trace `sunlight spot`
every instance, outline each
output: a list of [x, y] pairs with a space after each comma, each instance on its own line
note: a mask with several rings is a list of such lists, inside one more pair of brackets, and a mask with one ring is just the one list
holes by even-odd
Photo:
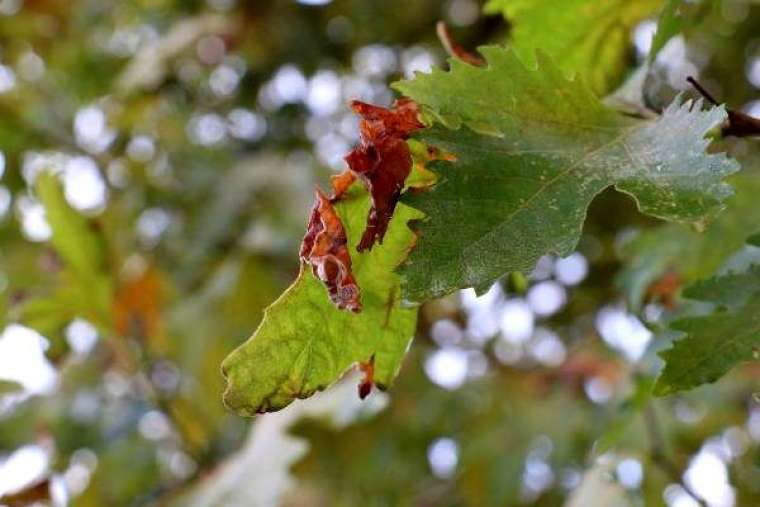
[[17, 199], [16, 203], [16, 207], [21, 222], [22, 232], [27, 239], [34, 242], [40, 242], [47, 241], [52, 236], [52, 230], [46, 219], [44, 206], [37, 200], [24, 195]]
[[458, 464], [459, 456], [459, 448], [457, 442], [452, 438], [439, 438], [432, 442], [428, 449], [427, 454], [430, 467], [434, 475], [441, 479], [445, 479], [454, 475]]
[[746, 72], [747, 78], [752, 85], [757, 88], [760, 88], [760, 57], [756, 57], [748, 62]]
[[637, 317], [616, 306], [606, 306], [599, 311], [596, 318], [596, 328], [603, 340], [611, 347], [621, 352], [629, 361], [634, 362], [641, 358], [646, 350], [652, 338], [652, 334], [641, 322]]
[[92, 158], [83, 156], [69, 158], [65, 166], [62, 176], [65, 197], [71, 206], [81, 211], [93, 212], [102, 210], [105, 206], [107, 198], [107, 187], [99, 169]]
[[45, 61], [33, 51], [25, 51], [20, 57], [18, 61], [18, 71], [22, 78], [28, 81], [36, 81], [43, 77], [45, 72]]
[[57, 372], [53, 366], [46, 357], [44, 352], [50, 344], [42, 335], [27, 327], [17, 324], [9, 324], [0, 335], [0, 378], [15, 381], [22, 385], [29, 394], [47, 394], [53, 392], [57, 383]]
[[167, 438], [171, 433], [171, 427], [167, 418], [163, 413], [153, 410], [144, 414], [140, 419], [138, 423], [138, 428], [141, 434], [145, 439], [157, 441]]
[[126, 149], [127, 156], [132, 160], [139, 163], [144, 163], [148, 162], [154, 158], [156, 151], [155, 141], [151, 136], [145, 135], [136, 135], [129, 142]]
[[634, 490], [639, 488], [643, 480], [643, 468], [639, 460], [631, 458], [625, 458], [618, 463], [616, 469], [616, 473], [618, 480], [623, 487], [630, 490]]
[[588, 273], [588, 262], [583, 254], [576, 252], [565, 258], [558, 259], [555, 264], [555, 275], [558, 281], [563, 284], [569, 286], [577, 285], [585, 279]]
[[228, 97], [234, 94], [238, 88], [241, 77], [239, 73], [231, 66], [226, 64], [222, 64], [213, 71], [209, 77], [209, 87], [214, 94], [220, 97]]
[[478, 3], [472, 0], [453, 0], [448, 4], [447, 14], [452, 24], [456, 26], [467, 26], [472, 24], [477, 21], [480, 11]]
[[665, 489], [663, 493], [663, 498], [668, 506], [669, 507], [700, 507], [700, 505], [680, 484], [670, 484]]
[[313, 114], [323, 116], [335, 113], [341, 106], [341, 82], [337, 74], [331, 71], [324, 70], [316, 73], [308, 82], [308, 89], [305, 101], [306, 105]]
[[527, 341], [533, 333], [534, 327], [534, 316], [529, 305], [523, 299], [513, 299], [506, 302], [501, 309], [501, 313], [500, 328], [502, 337], [506, 340], [513, 343], [523, 343]]
[[72, 321], [67, 327], [65, 331], [66, 341], [73, 352], [81, 356], [88, 354], [92, 349], [97, 341], [98, 337], [97, 329], [90, 323], [83, 319], [78, 318]]
[[544, 328], [538, 328], [533, 338], [530, 343], [530, 351], [535, 360], [544, 366], [551, 367], [557, 367], [565, 361], [566, 355], [566, 348], [563, 342], [559, 338], [556, 333]]
[[425, 371], [431, 381], [443, 388], [451, 390], [457, 389], [463, 385], [467, 377], [468, 369], [468, 357], [465, 352], [457, 348], [442, 348], [429, 355], [425, 361], [424, 366]]
[[143, 241], [150, 245], [155, 245], [161, 236], [170, 224], [171, 218], [168, 212], [161, 208], [149, 208], [144, 211], [137, 220], [137, 231]]
[[612, 398], [613, 392], [613, 387], [607, 380], [602, 377], [597, 376], [589, 379], [584, 383], [584, 390], [589, 400], [596, 404], [603, 404], [607, 402]]
[[436, 321], [432, 326], [430, 332], [431, 337], [438, 345], [443, 347], [457, 345], [462, 341], [464, 334], [462, 329], [457, 323], [450, 319], [442, 319]]
[[401, 65], [403, 69], [404, 75], [407, 79], [413, 79], [416, 72], [425, 73], [430, 73], [432, 69], [437, 63], [437, 58], [429, 51], [421, 47], [416, 46], [403, 51], [401, 58]]
[[7, 458], [0, 463], [0, 498], [9, 493], [14, 493], [22, 490], [27, 487], [36, 483], [44, 477], [49, 465], [49, 459], [47, 454], [43, 448], [38, 445], [29, 444], [21, 447], [12, 452]]
[[536, 284], [529, 289], [527, 296], [528, 303], [531, 309], [537, 316], [546, 317], [553, 315], [561, 309], [566, 302], [566, 294], [563, 286], [553, 281], [545, 281]]
[[78, 110], [74, 118], [74, 131], [77, 143], [81, 147], [90, 153], [97, 154], [104, 152], [116, 138], [116, 131], [108, 127], [105, 113], [99, 107], [89, 106]]
[[12, 202], [12, 195], [9, 189], [3, 185], [0, 185], [0, 220], [6, 216], [10, 209]]
[[707, 502], [710, 507], [731, 507], [735, 505], [735, 492], [728, 482], [728, 469], [723, 460], [713, 452], [703, 449], [691, 460], [684, 476], [684, 480], [694, 492]]
[[260, 140], [266, 134], [267, 128], [266, 120], [262, 116], [243, 108], [236, 108], [228, 113], [227, 118], [229, 123], [228, 130], [233, 137], [243, 140], [253, 142]]
[[6, 93], [12, 90], [15, 86], [16, 82], [16, 78], [15, 74], [11, 68], [7, 66], [0, 64], [0, 94]]
[[374, 44], [362, 47], [355, 51], [352, 57], [352, 65], [355, 72], [362, 76], [373, 77], [383, 77], [396, 71], [397, 65], [396, 55], [392, 48], [379, 44]]
[[636, 26], [633, 32], [633, 40], [637, 55], [641, 59], [645, 58], [648, 54], [652, 45], [652, 40], [657, 29], [657, 22], [650, 20], [645, 20]]
[[187, 126], [187, 133], [190, 140], [195, 144], [206, 146], [213, 146], [219, 144], [225, 140], [226, 136], [226, 125], [222, 117], [217, 114], [211, 113], [198, 115], [190, 119]]

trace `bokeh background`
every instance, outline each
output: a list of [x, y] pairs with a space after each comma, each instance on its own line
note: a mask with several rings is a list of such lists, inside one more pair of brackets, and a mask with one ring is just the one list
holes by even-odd
[[[650, 399], [649, 388], [660, 365], [655, 352], [669, 343], [661, 324], [674, 310], [673, 287], [698, 274], [704, 261], [719, 265], [732, 253], [722, 251], [720, 234], [706, 242], [694, 232], [641, 217], [629, 198], [609, 191], [594, 202], [577, 252], [564, 259], [544, 257], [530, 276], [511, 275], [479, 298], [470, 290], [422, 306], [416, 339], [393, 390], [357, 400], [355, 373], [326, 392], [251, 422], [223, 408], [220, 361], [253, 332], [264, 310], [298, 272], [297, 253], [315, 185], [344, 168], [343, 157], [357, 140], [357, 121], [346, 105], [352, 98], [387, 106], [395, 98], [388, 83], [447, 63], [435, 35], [435, 22], [445, 20], [462, 46], [509, 42], [509, 20], [484, 14], [475, 0], [0, 0], [0, 505], [381, 506], [517, 505], [722, 507], [760, 505], [760, 369], [741, 367], [716, 385], [664, 399]], [[698, 27], [672, 40], [656, 61], [645, 86], [648, 104], [657, 109], [688, 87], [685, 77], [692, 74], [729, 106], [760, 117], [760, 3], [750, 0], [715, 0]], [[723, 231], [760, 222], [760, 210], [751, 209], [760, 186], [758, 142], [728, 139], [719, 145], [741, 161], [745, 172], [735, 180], [742, 208], [718, 222]], [[631, 75], [646, 57], [656, 20], [649, 18], [631, 30], [627, 61]], [[749, 246], [727, 261], [737, 264], [759, 257]], [[658, 247], [637, 254], [648, 241]]]

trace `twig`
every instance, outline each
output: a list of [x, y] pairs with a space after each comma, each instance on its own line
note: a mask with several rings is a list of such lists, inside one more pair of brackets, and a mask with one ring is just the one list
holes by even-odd
[[716, 106], [721, 105], [715, 99], [701, 84], [697, 82], [695, 78], [691, 76], [687, 76], [687, 81], [706, 99], [711, 103]]
[[485, 66], [486, 62], [483, 58], [466, 50], [453, 39], [449, 31], [447, 26], [443, 21], [439, 21], [436, 26], [436, 31], [439, 39], [442, 45], [449, 55], [459, 59], [462, 61], [471, 65], [480, 67]]
[[[722, 127], [722, 133], [724, 136], [747, 137], [760, 136], [760, 119], [759, 119], [738, 111], [727, 109], [728, 117], [728, 122]], [[688, 76], [687, 81], [707, 100], [711, 103], [716, 106], [720, 105], [714, 97], [692, 76]]]

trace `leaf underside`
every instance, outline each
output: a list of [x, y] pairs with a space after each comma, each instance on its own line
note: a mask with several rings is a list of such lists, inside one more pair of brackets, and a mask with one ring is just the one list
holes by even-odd
[[426, 219], [410, 224], [419, 237], [415, 248], [400, 271], [405, 278], [405, 298], [419, 302], [466, 287], [485, 287], [507, 272], [530, 270], [542, 254], [567, 255], [578, 243], [587, 208], [595, 196], [610, 186], [633, 196], [642, 212], [660, 218], [687, 223], [701, 221], [715, 213], [731, 191], [720, 179], [738, 170], [738, 165], [721, 154], [707, 154], [705, 134], [727, 117], [722, 106], [703, 111], [701, 101], [673, 102], [656, 121], [628, 118], [603, 105], [582, 82], [570, 80], [542, 53], [537, 54], [537, 67], [527, 67], [514, 52], [493, 46], [481, 48], [488, 67], [476, 68], [452, 59], [449, 73], [439, 70], [393, 86], [422, 105], [437, 124], [416, 136], [419, 140], [453, 154], [454, 161], [439, 160], [428, 165], [438, 176], [438, 183], [429, 191], [408, 191], [403, 201], [426, 214]]
[[[331, 303], [319, 281], [303, 266], [297, 279], [285, 293], [265, 311], [264, 319], [252, 337], [227, 357], [221, 366], [229, 384], [224, 394], [225, 405], [243, 415], [279, 410], [298, 398], [305, 398], [330, 385], [355, 363], [367, 361], [375, 355], [374, 381], [381, 389], [389, 386], [397, 373], [415, 330], [417, 310], [400, 308], [400, 278], [392, 272], [406, 254], [413, 238], [405, 223], [419, 214], [405, 205], [399, 205], [383, 243], [367, 253], [353, 255], [353, 271], [362, 290], [363, 312], [355, 313], [340, 310]], [[343, 220], [350, 245], [355, 245], [361, 236], [370, 205], [368, 195], [355, 183], [351, 190], [336, 205], [336, 210]]]

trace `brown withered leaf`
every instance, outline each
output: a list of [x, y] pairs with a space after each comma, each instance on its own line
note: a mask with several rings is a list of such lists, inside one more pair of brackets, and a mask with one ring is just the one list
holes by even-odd
[[13, 507], [23, 507], [33, 505], [44, 505], [44, 502], [50, 500], [50, 479], [44, 479], [31, 485], [24, 489], [0, 497], [0, 504], [4, 506]]
[[375, 355], [373, 354], [367, 362], [360, 362], [358, 365], [359, 369], [363, 374], [362, 380], [358, 386], [358, 394], [361, 399], [365, 399], [371, 392], [374, 385]]
[[167, 347], [165, 329], [161, 311], [163, 304], [163, 290], [160, 274], [154, 265], [149, 264], [122, 277], [115, 295], [112, 308], [115, 329], [120, 336], [127, 336], [131, 335], [137, 338], [149, 339], [154, 348], [160, 350]]
[[[357, 247], [358, 252], [371, 249], [375, 242], [381, 243], [403, 188], [405, 180], [412, 168], [412, 158], [406, 140], [411, 133], [424, 127], [418, 119], [418, 105], [410, 99], [403, 98], [396, 101], [390, 109], [377, 106], [354, 100], [350, 106], [361, 117], [360, 128], [360, 144], [345, 157], [351, 171], [362, 181], [370, 193], [372, 201], [365, 230]], [[333, 182], [338, 194], [343, 187], [342, 181]]]
[[333, 193], [332, 200], [340, 199], [353, 183], [356, 179], [356, 175], [349, 169], [337, 175], [331, 176], [331, 182], [333, 189]]
[[681, 286], [682, 282], [678, 274], [672, 270], [664, 274], [649, 286], [646, 292], [646, 298], [651, 301], [656, 301], [661, 303], [667, 310], [673, 310], [676, 306], [676, 297]]
[[347, 245], [347, 236], [342, 222], [329, 198], [317, 187], [315, 201], [309, 221], [306, 234], [301, 245], [300, 256], [301, 260], [311, 266], [313, 274], [326, 286], [331, 301], [339, 308], [357, 312], [361, 311], [360, 290], [354, 279], [351, 267], [351, 260]]

